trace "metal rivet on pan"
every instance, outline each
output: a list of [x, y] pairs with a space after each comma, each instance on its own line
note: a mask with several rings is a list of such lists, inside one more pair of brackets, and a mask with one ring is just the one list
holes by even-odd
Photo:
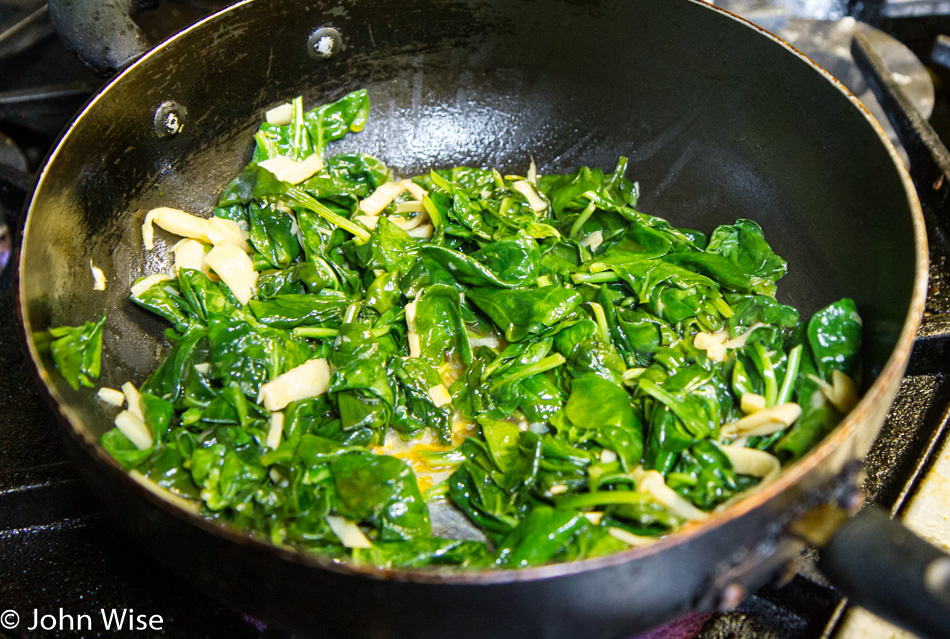
[[725, 588], [721, 597], [718, 608], [720, 612], [726, 612], [736, 609], [746, 596], [746, 589], [741, 584], [733, 583]]
[[313, 59], [322, 60], [329, 59], [338, 53], [343, 47], [342, 37], [339, 31], [332, 27], [322, 27], [315, 30], [309, 37], [307, 43], [307, 49], [309, 54]]
[[939, 557], [928, 564], [925, 569], [924, 576], [924, 584], [928, 591], [938, 596], [946, 596], [950, 589], [950, 558], [946, 557]]
[[184, 124], [184, 120], [187, 113], [187, 109], [173, 101], [166, 101], [159, 105], [156, 109], [153, 122], [156, 135], [161, 138], [167, 138], [175, 135], [181, 131]]

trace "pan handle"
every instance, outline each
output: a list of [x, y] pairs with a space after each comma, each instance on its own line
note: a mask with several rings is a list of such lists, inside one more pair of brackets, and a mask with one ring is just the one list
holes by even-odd
[[839, 528], [819, 553], [819, 568], [849, 600], [892, 622], [924, 637], [941, 638], [950, 637], [950, 556], [917, 536], [899, 522], [891, 519], [889, 513], [880, 507], [872, 506], [867, 508]]
[[[869, 507], [841, 526], [830, 538], [819, 553], [819, 567], [849, 599], [882, 617], [926, 637], [950, 637], [950, 555], [919, 538], [880, 507]], [[950, 153], [930, 126], [909, 100], [867, 37], [859, 33], [854, 36], [851, 46], [852, 57], [887, 115], [908, 154], [910, 175], [914, 183], [931, 234], [940, 227], [950, 209]]]
[[85, 64], [104, 77], [110, 76], [126, 67], [149, 50], [151, 45], [145, 35], [130, 16], [144, 9], [155, 8], [158, 0], [84, 0], [48, 0], [49, 17], [55, 30], [65, 46]]

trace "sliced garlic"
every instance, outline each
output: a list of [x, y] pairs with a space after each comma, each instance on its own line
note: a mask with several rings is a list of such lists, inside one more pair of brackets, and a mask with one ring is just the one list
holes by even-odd
[[655, 538], [636, 535], [624, 529], [616, 527], [609, 527], [607, 532], [611, 536], [633, 547], [641, 547], [649, 545], [656, 542]]
[[188, 500], [153, 482], [136, 470], [129, 470], [129, 476], [152, 493], [172, 503], [178, 507], [189, 512], [196, 514], [200, 511], [200, 506], [196, 503]]
[[609, 464], [617, 461], [618, 459], [616, 452], [608, 449], [602, 449], [601, 453], [599, 458], [602, 463]]
[[94, 283], [93, 290], [98, 291], [104, 291], [106, 287], [106, 282], [104, 274], [102, 270], [94, 265], [92, 260], [90, 260], [89, 264]]
[[410, 353], [409, 358], [418, 358], [421, 354], [421, 349], [420, 340], [415, 328], [415, 316], [417, 303], [415, 301], [408, 303], [405, 307], [405, 316], [408, 332], [408, 342]]
[[766, 325], [761, 323], [754, 324], [742, 334], [732, 339], [728, 339], [728, 333], [724, 330], [712, 334], [701, 332], [697, 333], [694, 339], [693, 345], [698, 349], [706, 351], [709, 358], [715, 361], [725, 361], [728, 350], [742, 348], [746, 343], [748, 339], [755, 330]]
[[691, 521], [704, 519], [709, 516], [666, 485], [663, 476], [657, 471], [638, 468], [632, 474], [638, 492], [647, 494], [672, 514], [681, 518]]
[[443, 384], [439, 384], [428, 389], [428, 394], [433, 403], [437, 407], [441, 407], [452, 403], [452, 397], [446, 388]]
[[757, 412], [766, 408], [766, 398], [761, 395], [753, 393], [743, 393], [740, 399], [740, 408], [745, 414], [749, 414]]
[[715, 361], [724, 361], [726, 358], [726, 350], [725, 346], [728, 336], [724, 330], [713, 334], [698, 332], [694, 338], [693, 345], [698, 349], [706, 351], [708, 357]]
[[537, 185], [537, 171], [535, 162], [532, 157], [530, 160], [529, 168], [526, 177], [527, 181], [533, 185]]
[[282, 126], [290, 124], [293, 118], [294, 109], [292, 103], [284, 103], [267, 111], [265, 114], [265, 118], [266, 122], [273, 125]]
[[144, 414], [141, 402], [141, 396], [139, 392], [131, 382], [126, 382], [121, 388], [126, 400], [128, 407], [128, 411], [130, 412], [139, 419], [144, 421]]
[[372, 544], [362, 531], [357, 524], [346, 520], [342, 517], [329, 515], [325, 519], [328, 525], [344, 546], [350, 548], [359, 548], [364, 549], [372, 547]]
[[296, 185], [308, 179], [324, 168], [322, 157], [318, 154], [314, 153], [299, 162], [284, 156], [277, 156], [261, 162], [257, 165], [272, 173], [278, 180]]
[[101, 387], [97, 393], [97, 397], [104, 402], [116, 407], [121, 407], [125, 401], [125, 396], [121, 391], [107, 387]]
[[145, 247], [148, 251], [154, 248], [154, 231], [153, 224], [173, 234], [202, 241], [213, 245], [232, 244], [247, 252], [251, 250], [246, 241], [247, 235], [235, 221], [214, 217], [207, 219], [196, 216], [178, 209], [166, 207], [159, 207], [148, 212], [142, 227], [143, 241]]
[[409, 355], [410, 358], [418, 358], [421, 354], [421, 347], [419, 335], [413, 331], [410, 331], [407, 337], [410, 354]]
[[411, 218], [407, 218], [399, 216], [392, 216], [388, 219], [397, 226], [406, 231], [409, 232], [418, 227], [429, 220], [427, 213], [421, 213]]
[[408, 201], [404, 202], [398, 203], [396, 207], [396, 214], [401, 215], [408, 213], [423, 213], [427, 211], [421, 201]]
[[754, 323], [750, 328], [740, 335], [725, 342], [724, 346], [727, 349], [737, 349], [743, 347], [748, 339], [755, 330], [767, 325], [763, 323]]
[[830, 403], [842, 413], [846, 414], [852, 410], [859, 400], [857, 388], [852, 379], [847, 375], [835, 369], [832, 373], [832, 385], [825, 384], [821, 386], [821, 391]]
[[602, 231], [598, 230], [588, 235], [585, 239], [580, 242], [581, 245], [589, 248], [591, 252], [595, 252], [602, 243], [603, 239]]
[[754, 436], [768, 435], [783, 430], [795, 422], [801, 414], [802, 410], [798, 404], [791, 402], [763, 409], [748, 415], [736, 421], [723, 425], [720, 432], [723, 437]]
[[352, 219], [363, 224], [369, 229], [374, 230], [377, 225], [380, 218], [378, 216], [366, 215], [357, 215]]
[[430, 224], [424, 224], [426, 225], [419, 226], [408, 231], [407, 230], [407, 234], [414, 238], [421, 239], [426, 239], [432, 236], [433, 228]]
[[259, 274], [254, 270], [253, 263], [246, 253], [234, 245], [228, 244], [222, 244], [214, 247], [204, 258], [208, 265], [221, 279], [225, 283], [242, 306], [246, 305], [254, 293]]
[[206, 275], [210, 275], [210, 268], [204, 260], [205, 255], [204, 244], [195, 240], [189, 239], [183, 239], [174, 245], [171, 250], [173, 257], [173, 265], [171, 271], [172, 277], [177, 277], [178, 273], [181, 269], [189, 269], [201, 271]]
[[411, 180], [407, 179], [402, 181], [405, 185], [406, 188], [410, 193], [416, 200], [420, 201], [429, 193], [425, 189], [417, 184]]
[[131, 287], [130, 291], [133, 296], [139, 296], [158, 283], [169, 279], [167, 275], [163, 273], [156, 273], [141, 279]]
[[252, 249], [248, 243], [249, 234], [247, 230], [241, 227], [239, 223], [227, 219], [216, 217], [212, 217], [204, 221], [207, 223], [205, 232], [209, 243], [215, 246], [229, 244], [237, 247], [246, 252], [250, 253]]
[[139, 449], [143, 450], [151, 447], [153, 442], [152, 436], [143, 420], [128, 410], [124, 410], [118, 414], [114, 421], [115, 426]]
[[512, 183], [512, 188], [522, 194], [527, 200], [533, 211], [537, 212], [544, 211], [548, 205], [537, 193], [533, 185], [523, 179]]
[[503, 348], [505, 344], [500, 337], [491, 333], [486, 335], [477, 335], [469, 334], [470, 345], [472, 349], [482, 346], [486, 346], [490, 348], [498, 350]]
[[381, 185], [368, 197], [360, 202], [359, 207], [361, 211], [368, 215], [379, 215], [397, 196], [408, 188], [407, 184], [408, 180], [398, 182], [388, 182]]
[[730, 460], [736, 473], [761, 478], [765, 480], [770, 479], [781, 471], [781, 464], [778, 458], [765, 451], [739, 446], [719, 446]]
[[283, 430], [284, 416], [282, 412], [273, 412], [270, 416], [270, 425], [266, 441], [266, 445], [272, 449], [276, 449], [279, 445], [281, 440]]
[[586, 519], [595, 525], [599, 525], [605, 513], [598, 511], [590, 511], [582, 513]]
[[261, 386], [257, 401], [270, 411], [279, 411], [292, 402], [318, 396], [324, 394], [328, 387], [330, 373], [327, 360], [321, 358], [309, 360], [303, 364], [288, 371]]

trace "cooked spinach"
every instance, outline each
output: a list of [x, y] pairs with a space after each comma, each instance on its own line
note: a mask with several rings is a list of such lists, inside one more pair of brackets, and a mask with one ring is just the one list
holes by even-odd
[[[235, 524], [280, 544], [384, 567], [444, 565], [513, 568], [608, 554], [669, 533], [761, 481], [735, 454], [746, 447], [787, 461], [803, 455], [842, 418], [842, 372], [857, 383], [862, 326], [854, 301], [841, 299], [808, 318], [775, 299], [776, 284], [787, 269], [755, 222], [741, 219], [705, 234], [638, 211], [638, 186], [626, 177], [626, 158], [611, 172], [585, 167], [567, 175], [513, 176], [481, 167], [440, 168], [398, 183], [384, 162], [359, 152], [326, 156], [327, 144], [365, 126], [369, 104], [364, 90], [306, 112], [299, 98], [290, 105], [290, 123], [261, 125], [251, 164], [225, 188], [214, 214], [243, 228], [258, 278], [255, 295], [244, 307], [224, 283], [188, 267], [132, 297], [133, 302], [170, 322], [171, 352], [142, 385], [142, 416], [154, 442], [141, 449], [117, 428], [105, 433], [101, 443], [121, 464], [196, 505], [203, 515]], [[52, 358], [73, 386], [90, 385], [98, 373], [102, 321], [53, 331]], [[274, 384], [322, 361], [326, 386], [278, 400]], [[427, 506], [436, 503], [461, 511], [474, 529], [464, 540], [444, 538]], [[293, 184], [276, 178], [263, 161], [302, 162], [316, 156], [315, 172]], [[294, 390], [312, 382], [293, 378]]]
[[81, 386], [94, 387], [93, 379], [97, 379], [100, 375], [102, 343], [102, 332], [106, 319], [105, 313], [97, 322], [86, 322], [80, 326], [61, 326], [50, 329], [48, 347], [53, 363], [72, 388], [77, 389]]

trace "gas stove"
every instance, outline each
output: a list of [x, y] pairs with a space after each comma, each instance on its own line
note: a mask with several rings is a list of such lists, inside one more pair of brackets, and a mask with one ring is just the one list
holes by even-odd
[[[142, 633], [180, 639], [193, 637], [284, 638], [292, 636], [206, 598], [159, 566], [107, 516], [82, 483], [64, 451], [54, 418], [36, 389], [18, 337], [11, 251], [22, 224], [22, 207], [35, 173], [63, 127], [104, 81], [72, 57], [55, 38], [42, 0], [0, 0], [0, 372], [0, 637], [113, 636], [98, 618], [123, 614], [149, 625], [157, 615], [161, 623]], [[948, 210], [936, 195], [923, 196], [931, 244], [931, 287], [926, 317], [898, 398], [865, 465], [867, 498], [901, 516], [918, 533], [941, 545], [950, 541], [950, 529], [938, 518], [950, 501], [950, 448], [944, 441], [950, 414], [950, 269], [942, 212]], [[879, 106], [848, 53], [851, 36], [861, 31], [885, 58], [895, 79], [910, 95], [913, 106], [950, 140], [950, 92], [932, 83], [950, 74], [930, 57], [937, 35], [950, 32], [950, 2], [915, 0], [720, 0], [715, 2], [775, 32], [820, 62], [865, 101], [881, 120], [894, 109]], [[814, 554], [806, 553], [775, 583], [755, 593], [732, 592], [717, 613], [692, 615], [645, 635], [651, 639], [697, 638], [844, 639], [899, 633], [861, 610], [851, 608], [814, 567]], [[150, 40], [156, 43], [222, 6], [197, 0], [162, 0], [159, 6], [135, 17]], [[907, 161], [919, 161], [922, 147], [915, 145], [904, 152]], [[86, 625], [83, 615], [96, 616], [97, 622]]]

